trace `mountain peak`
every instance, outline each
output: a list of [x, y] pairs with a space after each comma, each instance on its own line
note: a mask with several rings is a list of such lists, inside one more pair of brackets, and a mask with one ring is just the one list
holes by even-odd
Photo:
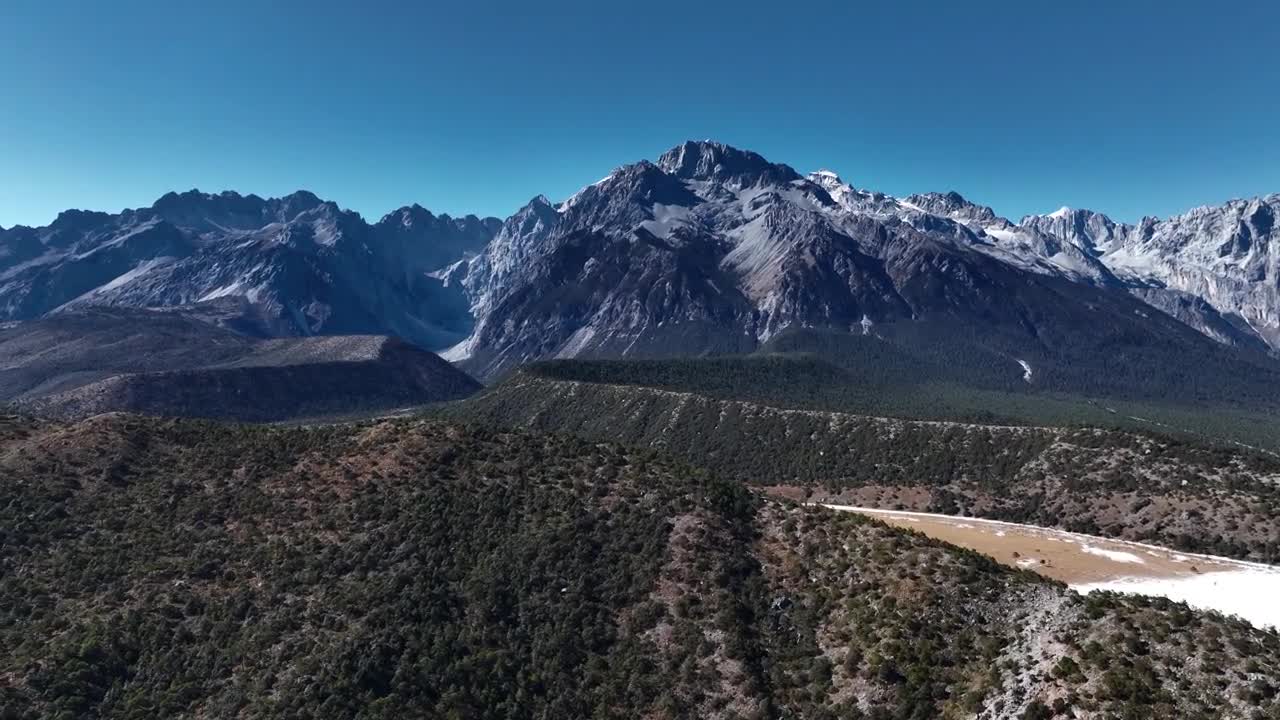
[[71, 209], [60, 212], [50, 227], [60, 229], [75, 229], [102, 222], [110, 217], [109, 213], [75, 209]]
[[682, 179], [693, 180], [713, 180], [738, 184], [744, 186], [758, 184], [763, 181], [775, 183], [785, 183], [800, 179], [800, 175], [787, 165], [771, 163], [757, 153], [739, 149], [719, 142], [705, 141], [687, 141], [669, 150], [658, 159], [657, 166], [666, 173]]
[[945, 215], [958, 210], [968, 208], [984, 208], [967, 199], [955, 190], [944, 192], [930, 192], [910, 195], [905, 199], [910, 202], [936, 214]]
[[280, 198], [280, 202], [284, 208], [292, 214], [302, 212], [313, 209], [326, 203], [323, 200], [310, 191], [302, 190], [298, 190], [288, 195]]
[[809, 174], [806, 179], [830, 191], [848, 184], [835, 172], [827, 169], [820, 169]]
[[[415, 226], [416, 224], [429, 223], [436, 219], [436, 216], [427, 209], [416, 203], [401, 207], [388, 213], [379, 220], [378, 225], [396, 224], [406, 228]], [[447, 216], [441, 216], [442, 219]]]
[[1019, 225], [1028, 226], [1040, 224], [1046, 227], [1076, 224], [1086, 225], [1092, 223], [1099, 223], [1109, 226], [1115, 225], [1114, 221], [1103, 213], [1087, 209], [1074, 208], [1065, 205], [1050, 213], [1027, 215], [1020, 221]]
[[163, 215], [193, 211], [198, 208], [208, 208], [215, 207], [227, 209], [233, 208], [242, 212], [257, 212], [267, 201], [255, 194], [243, 195], [229, 190], [214, 194], [202, 192], [196, 188], [180, 193], [170, 191], [156, 200], [150, 209]]
[[545, 194], [539, 194], [531, 199], [514, 214], [502, 222], [505, 224], [514, 222], [518, 225], [531, 222], [536, 223], [540, 221], [549, 222], [558, 215], [558, 206], [550, 201]]

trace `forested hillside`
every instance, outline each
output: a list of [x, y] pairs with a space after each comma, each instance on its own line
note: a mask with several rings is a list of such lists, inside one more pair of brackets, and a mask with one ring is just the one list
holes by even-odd
[[970, 514], [1150, 542], [1177, 548], [1270, 562], [1280, 561], [1280, 458], [1269, 453], [1196, 441], [1185, 437], [1130, 431], [900, 420], [843, 413], [789, 409], [637, 386], [554, 380], [535, 368], [447, 410], [452, 415], [495, 424], [568, 432], [591, 438], [663, 449], [748, 485], [791, 486], [829, 500], [872, 506]]
[[716, 718], [1155, 717], [1276, 716], [1280, 639], [1244, 624], [1167, 602], [1102, 595], [1082, 599], [1053, 582], [873, 521], [768, 499], [647, 452], [564, 438], [423, 421], [292, 429], [234, 426], [109, 415], [75, 424], [40, 424], [9, 418], [0, 423], [0, 703], [5, 718], [253, 717], [258, 718]]
[[555, 360], [529, 364], [522, 371], [551, 379], [649, 387], [792, 409], [805, 409], [914, 419], [1026, 425], [1080, 425], [1165, 432], [1248, 445], [1280, 452], [1280, 434], [1273, 430], [1280, 421], [1280, 407], [1261, 392], [1249, 402], [1203, 402], [1192, 396], [1137, 399], [1105, 394], [1093, 396], [1052, 391], [1043, 387], [1043, 367], [1029, 363], [1025, 369], [1009, 356], [971, 346], [940, 345], [921, 359], [879, 339], [831, 333], [808, 332], [785, 334], [755, 354], [642, 360]]

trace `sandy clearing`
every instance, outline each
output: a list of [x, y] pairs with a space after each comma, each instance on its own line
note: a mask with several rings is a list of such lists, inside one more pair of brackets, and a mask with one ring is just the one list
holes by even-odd
[[839, 505], [824, 505], [831, 509], [868, 515], [892, 525], [918, 531], [936, 539], [985, 554], [1007, 565], [1033, 571], [1068, 584], [1079, 592], [1110, 590], [1167, 597], [1197, 607], [1240, 616], [1260, 627], [1280, 627], [1280, 583], [1280, 567], [1213, 556], [1179, 552], [1148, 544], [1097, 537], [1042, 527], [985, 519]]
[[1039, 573], [1070, 584], [1112, 581], [1124, 577], [1170, 578], [1233, 570], [1248, 567], [1271, 569], [1267, 566], [1205, 555], [1192, 555], [1140, 543], [1104, 538], [1029, 525], [975, 518], [837, 505], [825, 505], [832, 509], [866, 514], [893, 525], [918, 531], [940, 540], [986, 554], [1005, 564], [1033, 568]]

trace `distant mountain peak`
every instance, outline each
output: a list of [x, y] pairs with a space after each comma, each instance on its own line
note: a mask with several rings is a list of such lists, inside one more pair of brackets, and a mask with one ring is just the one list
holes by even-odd
[[218, 193], [207, 193], [195, 188], [180, 193], [173, 191], [167, 192], [153, 203], [153, 208], [222, 200], [227, 201], [249, 201], [266, 202], [263, 198], [252, 194], [244, 195], [232, 190], [224, 190]]
[[263, 213], [268, 201], [256, 195], [243, 195], [229, 190], [216, 194], [204, 193], [197, 189], [192, 189], [181, 193], [167, 192], [153, 203], [149, 210], [167, 219], [183, 222], [218, 214], [234, 214], [242, 216], [257, 216]]
[[955, 190], [944, 192], [931, 192], [912, 195], [906, 198], [907, 203], [931, 214], [982, 225], [1003, 222], [990, 207], [971, 202]]
[[315, 205], [321, 204], [324, 201], [312, 192], [299, 189], [280, 199], [283, 201], [300, 204]]
[[56, 229], [78, 229], [104, 221], [110, 217], [109, 213], [75, 209], [61, 211], [50, 226]]
[[666, 173], [685, 180], [713, 180], [746, 186], [767, 182], [781, 184], [800, 179], [800, 175], [787, 165], [771, 163], [759, 154], [709, 140], [699, 141], [687, 141], [669, 150], [658, 159], [657, 166]]

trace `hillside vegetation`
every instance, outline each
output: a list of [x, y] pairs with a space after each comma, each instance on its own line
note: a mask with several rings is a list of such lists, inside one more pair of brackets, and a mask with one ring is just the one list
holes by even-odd
[[766, 499], [648, 452], [564, 438], [415, 420], [307, 429], [246, 427], [108, 415], [75, 424], [40, 424], [9, 418], [0, 423], [0, 703], [7, 718], [253, 717], [258, 718], [818, 718], [1277, 717], [1280, 682], [1280, 637], [1169, 602], [1105, 595], [1083, 598], [1038, 577], [867, 519]]
[[1280, 561], [1280, 458], [1268, 453], [1209, 444], [1184, 437], [1133, 431], [903, 420], [814, 410], [795, 410], [638, 386], [555, 380], [537, 368], [516, 374], [489, 391], [448, 409], [449, 414], [494, 424], [568, 432], [587, 437], [663, 449], [729, 478], [751, 485], [789, 486], [831, 501], [956, 514], [970, 514], [1160, 544], [1174, 548], [1269, 562]]
[[[1003, 424], [1078, 425], [1175, 433], [1215, 441], [1233, 442], [1280, 452], [1280, 401], [1270, 387], [1245, 400], [1237, 396], [1218, 395], [1202, 382], [1188, 382], [1197, 392], [1175, 395], [1117, 393], [1113, 386], [1097, 386], [1093, 395], [1057, 388], [1047, 368], [1032, 357], [1025, 369], [1013, 355], [972, 344], [939, 343], [935, 346], [917, 338], [914, 354], [898, 345], [875, 337], [809, 331], [781, 335], [755, 354], [686, 358], [611, 360], [552, 360], [528, 365], [522, 370], [551, 379], [649, 387], [780, 407], [916, 419]], [[1114, 372], [1109, 366], [1097, 372]]]

